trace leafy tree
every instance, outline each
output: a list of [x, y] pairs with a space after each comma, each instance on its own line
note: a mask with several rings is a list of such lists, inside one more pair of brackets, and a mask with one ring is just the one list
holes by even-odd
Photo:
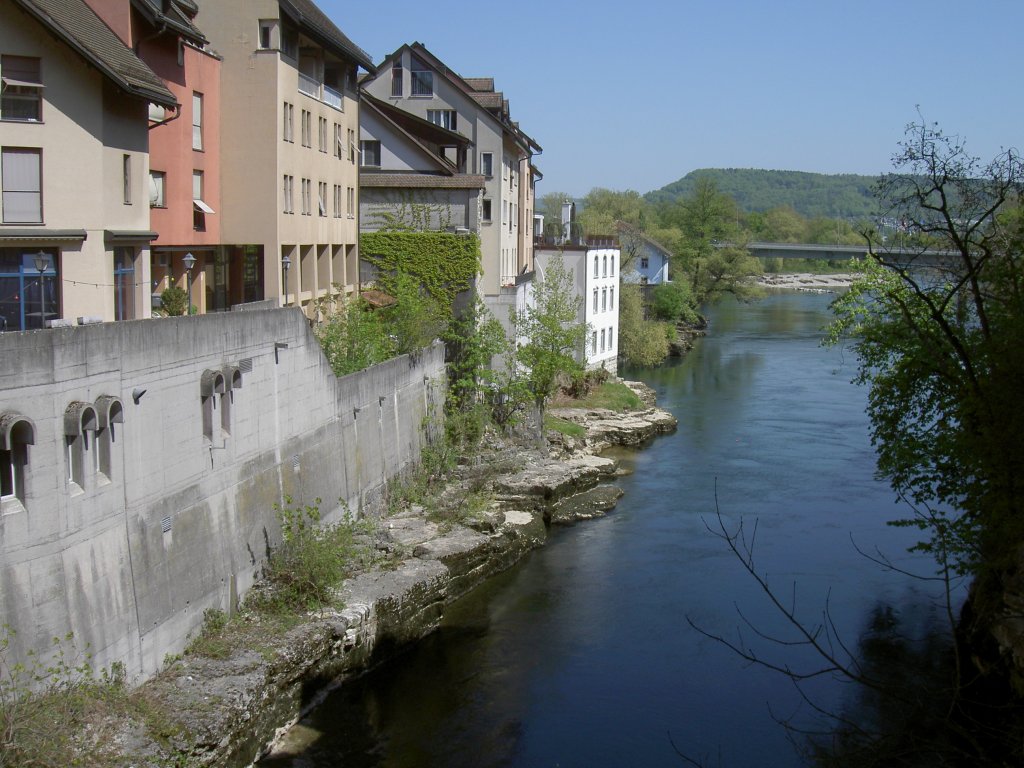
[[852, 334], [859, 359], [857, 381], [871, 386], [868, 407], [880, 474], [888, 478], [899, 495], [914, 504], [915, 518], [906, 522], [927, 532], [921, 547], [934, 553], [942, 565], [990, 573], [1006, 572], [1024, 533], [1024, 455], [1019, 437], [1024, 429], [1024, 410], [1020, 406], [1020, 382], [1024, 380], [1024, 218], [1021, 208], [1024, 174], [1019, 154], [1010, 149], [986, 164], [968, 153], [961, 139], [944, 135], [938, 127], [921, 122], [910, 125], [895, 161], [895, 172], [880, 179], [878, 192], [887, 205], [887, 216], [906, 223], [907, 232], [937, 243], [950, 255], [938, 268], [921, 268], [924, 253], [880, 250], [869, 237], [870, 257], [853, 289], [835, 302], [836, 319], [828, 339], [836, 344], [844, 334]]
[[545, 215], [543, 236], [557, 239], [561, 234], [562, 206], [566, 200], [572, 200], [573, 196], [563, 192], [551, 192], [541, 196], [536, 202], [536, 212]]
[[699, 317], [689, 284], [684, 279], [671, 282], [661, 283], [653, 287], [649, 308], [650, 312], [656, 319], [674, 323], [679, 322], [696, 323]]
[[404, 273], [398, 273], [393, 280], [391, 289], [395, 302], [379, 311], [393, 345], [394, 353], [399, 356], [428, 346], [443, 334], [448, 322], [446, 312], [440, 301], [429, 294], [419, 281]]
[[630, 364], [645, 367], [656, 365], [664, 361], [669, 352], [669, 338], [672, 328], [666, 323], [645, 319], [640, 287], [634, 284], [622, 284], [619, 303], [619, 351]]
[[572, 275], [563, 265], [561, 258], [556, 257], [549, 262], [542, 276], [534, 281], [532, 301], [521, 311], [512, 313], [513, 328], [517, 343], [515, 357], [521, 368], [525, 382], [543, 419], [545, 403], [557, 389], [559, 377], [565, 374], [571, 375], [583, 371], [582, 363], [577, 359], [587, 335], [587, 327], [579, 322], [579, 312], [582, 300], [575, 294]]
[[366, 368], [393, 357], [395, 353], [395, 347], [381, 318], [362, 298], [342, 301], [341, 306], [317, 326], [314, 331], [335, 374], [340, 377]]
[[648, 205], [641, 195], [633, 190], [615, 191], [603, 188], [593, 188], [583, 199], [578, 219], [587, 235], [616, 235], [618, 222], [623, 222], [640, 230], [644, 228], [649, 217]]

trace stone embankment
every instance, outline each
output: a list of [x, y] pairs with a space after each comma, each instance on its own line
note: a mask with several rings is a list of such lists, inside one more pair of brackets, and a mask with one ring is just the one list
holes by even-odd
[[758, 278], [758, 284], [765, 288], [788, 289], [820, 293], [829, 293], [849, 288], [856, 275], [847, 273], [839, 274], [783, 273], [767, 273]]
[[[503, 468], [490, 483], [494, 504], [466, 525], [434, 523], [416, 506], [382, 520], [376, 536], [376, 547], [394, 554], [391, 567], [364, 572], [347, 581], [342, 590], [343, 611], [317, 613], [282, 635], [267, 632], [259, 646], [221, 660], [188, 654], [148, 684], [147, 698], [181, 724], [159, 744], [141, 725], [125, 724], [119, 749], [134, 767], [180, 764], [211, 766], [246, 766], [259, 756], [276, 737], [346, 679], [386, 660], [403, 646], [436, 630], [449, 604], [492, 575], [512, 566], [528, 551], [544, 544], [549, 526], [599, 516], [614, 506], [622, 491], [609, 483], [617, 473], [616, 461], [595, 454], [611, 445], [636, 445], [676, 427], [674, 416], [653, 406], [653, 392], [642, 385], [633, 385], [648, 405], [643, 411], [621, 414], [601, 410], [559, 409], [556, 413], [587, 428], [586, 439], [553, 441], [546, 452], [533, 448], [501, 446], [491, 450], [490, 462]], [[477, 464], [462, 473], [467, 484], [483, 470]]]

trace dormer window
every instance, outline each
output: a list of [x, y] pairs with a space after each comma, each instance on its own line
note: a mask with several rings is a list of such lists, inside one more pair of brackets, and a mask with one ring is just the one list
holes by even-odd
[[411, 93], [412, 96], [433, 96], [433, 72], [419, 59], [415, 56], [411, 56], [411, 78], [412, 82]]
[[12, 56], [0, 56], [0, 120], [35, 122], [41, 122], [42, 87], [40, 59], [36, 57]]

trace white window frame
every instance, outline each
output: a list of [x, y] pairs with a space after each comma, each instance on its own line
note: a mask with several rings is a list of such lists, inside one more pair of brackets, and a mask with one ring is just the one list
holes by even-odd
[[166, 171], [150, 170], [150, 208], [166, 208]]
[[203, 136], [203, 119], [204, 101], [202, 93], [194, 91], [192, 95], [192, 149], [196, 151], [204, 151]]

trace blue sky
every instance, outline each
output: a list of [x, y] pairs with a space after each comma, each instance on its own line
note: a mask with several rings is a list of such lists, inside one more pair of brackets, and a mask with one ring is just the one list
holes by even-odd
[[587, 3], [559, 0], [470, 3], [439, 0], [428, 2], [355, 3], [350, 0], [317, 0], [336, 24], [377, 62], [405, 42], [420, 41], [462, 77], [492, 76], [511, 103], [512, 117], [545, 148], [537, 162], [544, 175], [537, 193], [564, 192], [581, 196], [595, 186], [649, 192], [701, 167], [740, 167], [874, 175], [887, 170], [905, 125], [922, 115], [949, 133], [963, 135], [973, 153], [988, 159], [1005, 146], [1024, 150], [1024, 100], [1021, 85], [1024, 19], [1024, 0], [816, 0], [809, 2], [790, 0], [593, 0]]

